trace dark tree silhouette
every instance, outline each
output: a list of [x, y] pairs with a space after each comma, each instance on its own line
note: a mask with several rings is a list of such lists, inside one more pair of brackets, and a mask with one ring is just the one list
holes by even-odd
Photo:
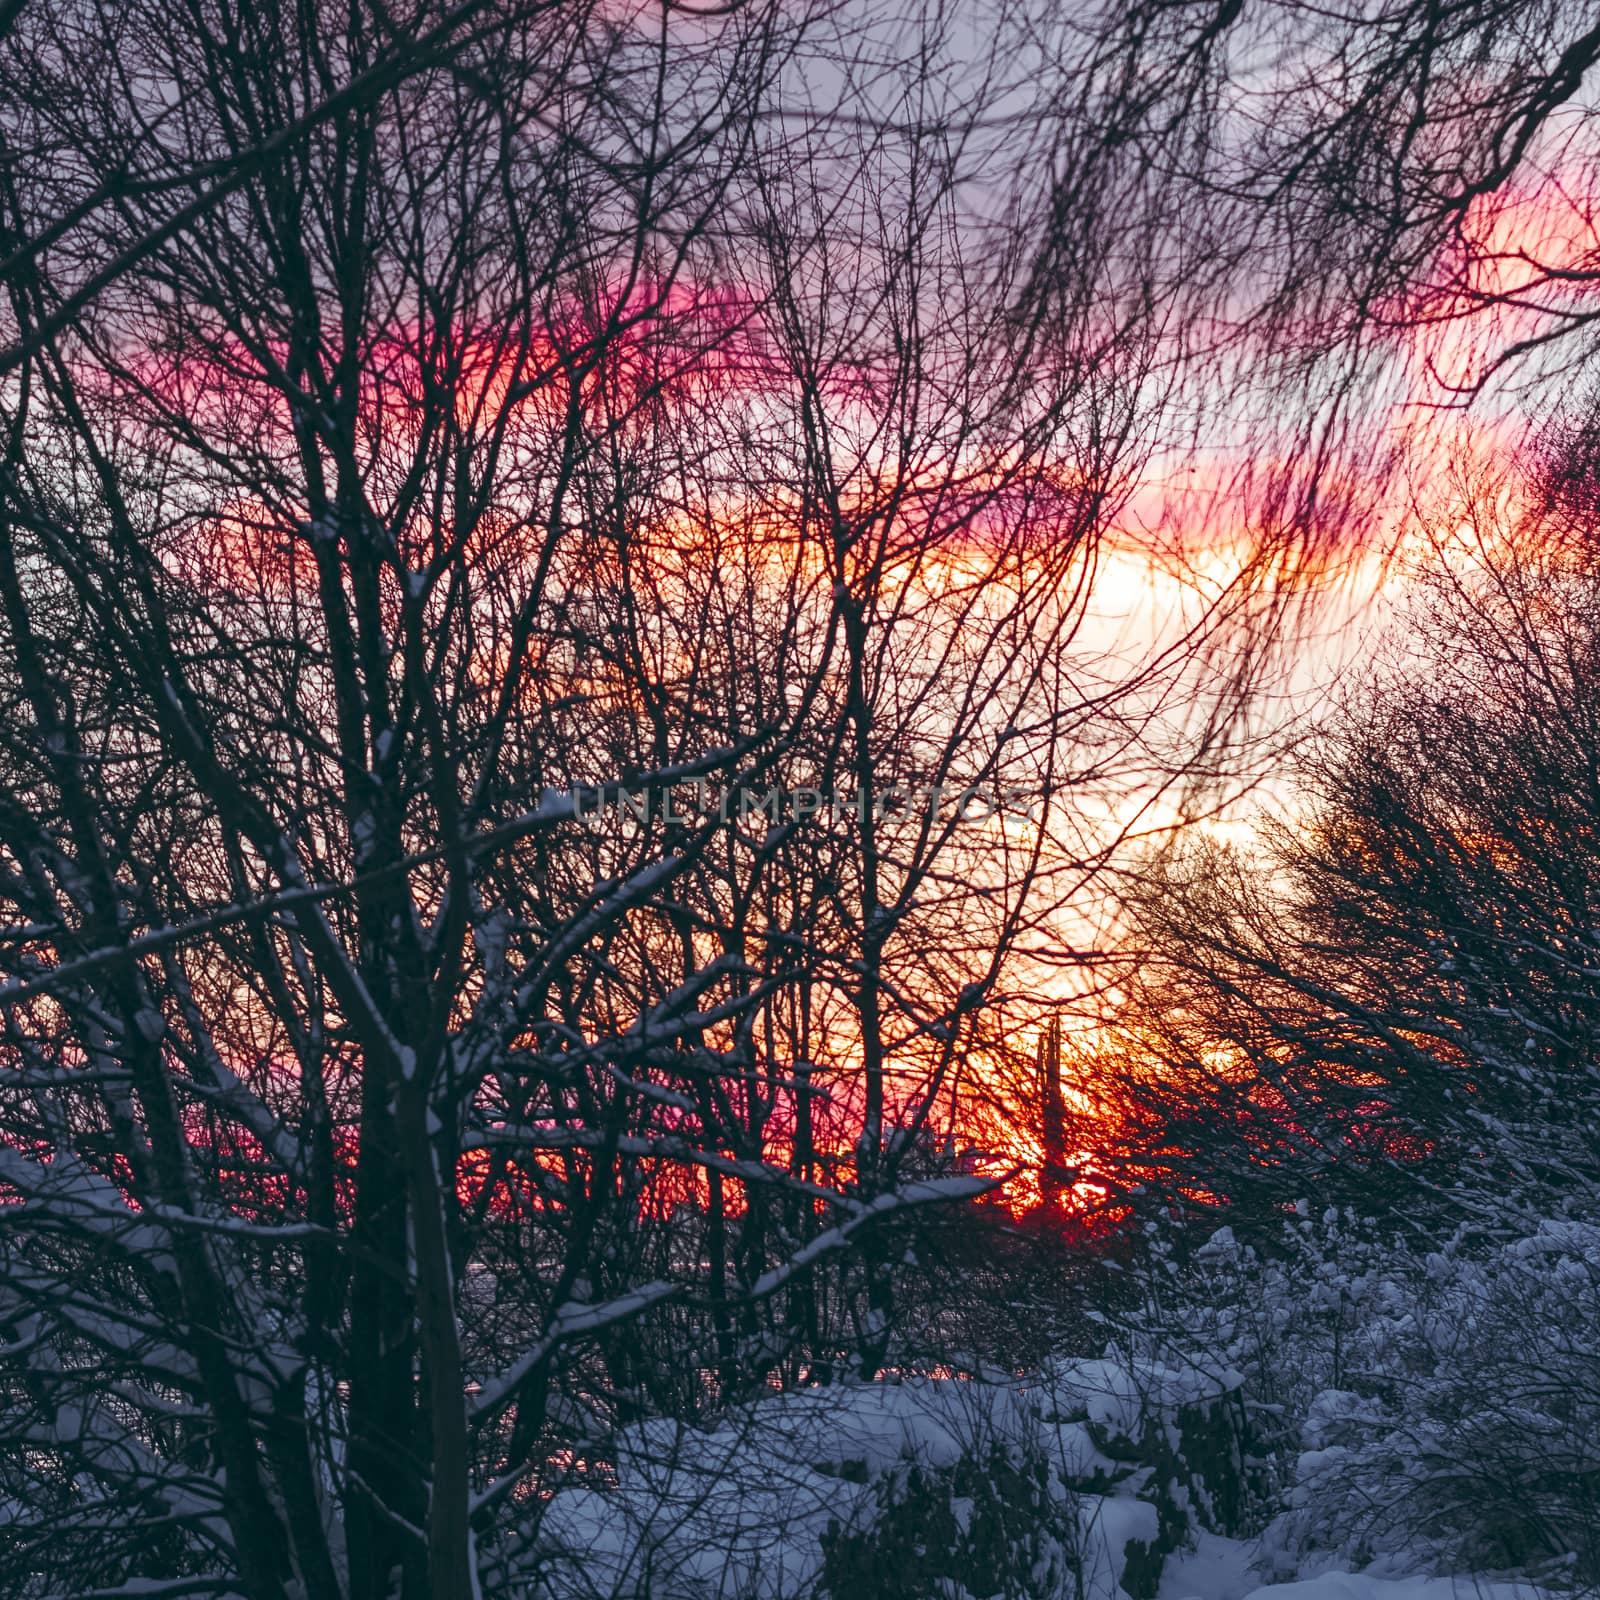
[[1105, 537], [1157, 446], [1176, 391], [1165, 354], [1168, 265], [1136, 196], [1032, 297], [1043, 171], [1002, 129], [1034, 75], [1026, 30], [1001, 30], [980, 63], [935, 7], [898, 43], [829, 6], [743, 5], [712, 15], [615, 5], [289, 8], [12, 7], [0, 45], [4, 471], [0, 476], [0, 1470], [6, 1591], [440, 1599], [524, 1592], [534, 1559], [529, 1511], [563, 1474], [603, 1470], [615, 1426], [658, 1411], [693, 1416], [769, 1381], [877, 1371], [908, 1345], [908, 1214], [988, 1186], [943, 1164], [956, 1085], [980, 1070], [1063, 906], [1102, 879], [1120, 830], [1091, 824], [1117, 798], [1215, 772], [1249, 674], [1204, 675], [1199, 652], [1271, 612], [1274, 541], [1175, 633], [1132, 655], [1089, 626]]
[[1296, 815], [1270, 828], [1258, 853], [1196, 842], [1158, 862], [1138, 909], [1141, 928], [1156, 950], [1125, 1014], [1124, 1055], [1110, 1069], [1125, 1091], [1126, 1177], [1150, 1182], [1152, 1198], [1228, 1200], [1244, 1219], [1308, 1194], [1432, 1228], [1464, 1219], [1494, 1230], [1593, 1201], [1600, 1172], [1594, 1140], [1600, 1000], [1594, 955], [1600, 914], [1595, 845], [1600, 834], [1600, 576], [1578, 431], [1566, 430], [1533, 456], [1498, 472], [1465, 474], [1437, 513], [1440, 529], [1386, 661], [1357, 679], [1294, 767]]

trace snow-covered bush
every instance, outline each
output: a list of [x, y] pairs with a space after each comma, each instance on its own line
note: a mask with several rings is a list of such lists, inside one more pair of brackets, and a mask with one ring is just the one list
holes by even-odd
[[[940, 1377], [787, 1391], [732, 1410], [709, 1432], [662, 1420], [625, 1429], [615, 1444], [615, 1489], [566, 1488], [549, 1500], [538, 1533], [538, 1600], [887, 1600], [1085, 1600], [1148, 1600], [1156, 1591], [1164, 1558], [1199, 1528], [1220, 1527], [1218, 1509], [1238, 1499], [1226, 1462], [1238, 1462], [1236, 1378], [1221, 1382], [1191, 1366], [1062, 1360], [1024, 1379]], [[1202, 1456], [1210, 1440], [1214, 1465], [1208, 1477], [1195, 1470], [1185, 1453]]]
[[1572, 1221], [1548, 1221], [1515, 1239], [1492, 1241], [1461, 1235], [1433, 1246], [1388, 1239], [1349, 1216], [1332, 1213], [1287, 1220], [1280, 1250], [1265, 1255], [1222, 1230], [1202, 1249], [1190, 1271], [1167, 1273], [1143, 1325], [1201, 1359], [1240, 1371], [1255, 1436], [1269, 1447], [1263, 1479], [1282, 1507], [1266, 1542], [1295, 1557], [1316, 1549], [1357, 1564], [1381, 1555], [1443, 1572], [1517, 1569], [1587, 1583], [1600, 1582], [1600, 1228]]
[[903, 1383], [829, 1386], [777, 1394], [734, 1410], [711, 1432], [660, 1420], [624, 1430], [617, 1443], [615, 1491], [562, 1490], [547, 1507], [539, 1535], [545, 1559], [540, 1594], [559, 1600], [605, 1596], [613, 1600], [840, 1600], [862, 1594], [920, 1598], [974, 1593], [1067, 1600], [1076, 1595], [1077, 1507], [1051, 1462], [1047, 1441], [1030, 1406], [1009, 1387], [951, 1380], [914, 1380]]
[[1172, 1355], [1163, 1361], [1112, 1350], [1099, 1360], [1064, 1360], [1048, 1364], [1036, 1380], [1049, 1400], [1041, 1402], [1045, 1417], [1055, 1417], [1065, 1472], [1080, 1488], [1099, 1493], [1110, 1487], [1146, 1500], [1160, 1514], [1156, 1556], [1169, 1552], [1198, 1532], [1237, 1533], [1247, 1524], [1254, 1487], [1240, 1373]]
[[[1084, 1534], [1076, 1498], [1053, 1470], [1048, 1454], [1037, 1438], [1026, 1442], [993, 1437], [984, 1448], [966, 1449], [950, 1464], [934, 1468], [910, 1462], [874, 1480], [871, 1517], [834, 1528], [824, 1540], [824, 1564], [819, 1596], [840, 1600], [871, 1594], [879, 1600], [926, 1600], [970, 1594], [998, 1600], [1073, 1599], [1079, 1591]], [[1113, 1577], [1120, 1576], [1121, 1564], [1103, 1563]]]

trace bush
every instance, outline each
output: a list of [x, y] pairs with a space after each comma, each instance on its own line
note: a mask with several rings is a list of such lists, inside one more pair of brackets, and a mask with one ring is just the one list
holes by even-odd
[[985, 1454], [965, 1454], [950, 1467], [932, 1469], [911, 1465], [877, 1480], [873, 1514], [861, 1524], [832, 1530], [824, 1540], [825, 1559], [818, 1600], [852, 1600], [868, 1594], [879, 1600], [952, 1600], [963, 1593], [998, 1600], [1074, 1596], [1079, 1565], [1079, 1529], [1075, 1505], [1041, 1449], [1018, 1449], [995, 1440]]
[[945, 1377], [791, 1390], [730, 1411], [712, 1432], [660, 1420], [624, 1430], [615, 1444], [616, 1488], [562, 1490], [548, 1503], [538, 1535], [541, 1600], [844, 1600], [1080, 1600], [1088, 1594], [1152, 1600], [1165, 1557], [1199, 1528], [1222, 1528], [1242, 1491], [1235, 1480], [1241, 1456], [1236, 1388], [1189, 1366], [1058, 1360], [1027, 1379]]
[[1266, 1541], [1289, 1557], [1317, 1549], [1358, 1565], [1381, 1554], [1439, 1572], [1510, 1570], [1589, 1585], [1600, 1582], [1600, 1228], [1568, 1220], [1546, 1222], [1522, 1237], [1497, 1242], [1460, 1233], [1435, 1248], [1385, 1238], [1347, 1214], [1328, 1213], [1318, 1221], [1302, 1214], [1285, 1223], [1280, 1249], [1271, 1254], [1243, 1244], [1225, 1229], [1200, 1251], [1192, 1271], [1167, 1278], [1143, 1325], [1156, 1341], [1238, 1369], [1256, 1435], [1268, 1447], [1260, 1481], [1284, 1506]]

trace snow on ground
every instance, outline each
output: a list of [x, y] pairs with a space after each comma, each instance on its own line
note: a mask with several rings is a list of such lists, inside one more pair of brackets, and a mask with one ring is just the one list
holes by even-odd
[[1258, 1548], [1256, 1541], [1233, 1539], [1202, 1531], [1197, 1536], [1193, 1550], [1174, 1551], [1164, 1566], [1157, 1600], [1243, 1600], [1261, 1587], [1263, 1577], [1257, 1566]]
[[1201, 1532], [1190, 1550], [1175, 1552], [1166, 1562], [1156, 1600], [1548, 1600], [1542, 1591], [1530, 1585], [1463, 1577], [1449, 1578], [1400, 1576], [1328, 1570], [1291, 1581], [1265, 1584], [1258, 1541], [1233, 1539]]
[[951, 1600], [984, 1600], [989, 1556], [962, 1556], [960, 1544], [974, 1525], [974, 1480], [1040, 1486], [1038, 1502], [1004, 1501], [1040, 1534], [1016, 1577], [1034, 1583], [1030, 1600], [1124, 1600], [1157, 1586], [1154, 1600], [1546, 1600], [1526, 1584], [1407, 1576], [1400, 1557], [1361, 1573], [1333, 1569], [1338, 1555], [1293, 1558], [1267, 1533], [1265, 1544], [1208, 1532], [1203, 1485], [1139, 1458], [1139, 1445], [1177, 1445], [1181, 1420], [1205, 1420], [1240, 1380], [1154, 1362], [1062, 1361], [1020, 1381], [984, 1382], [925, 1378], [777, 1393], [732, 1410], [710, 1431], [660, 1419], [624, 1429], [617, 1442], [615, 1488], [563, 1488], [547, 1504], [540, 1535], [545, 1571], [529, 1600], [638, 1600], [802, 1600], [836, 1584], [828, 1552], [842, 1538], [892, 1561], [935, 1557], [948, 1563], [923, 1575]]
[[1255, 1590], [1244, 1600], [1543, 1600], [1543, 1592], [1531, 1585], [1480, 1580], [1469, 1577], [1445, 1578], [1387, 1578], [1331, 1570], [1311, 1578]]

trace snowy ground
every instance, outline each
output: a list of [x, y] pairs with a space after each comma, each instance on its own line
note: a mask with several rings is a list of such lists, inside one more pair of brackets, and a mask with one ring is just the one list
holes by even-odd
[[[1210, 1433], [1236, 1400], [1237, 1374], [1148, 1362], [1129, 1367], [1108, 1361], [1055, 1361], [1023, 1381], [912, 1380], [789, 1392], [737, 1409], [709, 1432], [662, 1420], [627, 1429], [618, 1444], [616, 1488], [559, 1491], [547, 1508], [540, 1539], [549, 1561], [534, 1600], [588, 1600], [648, 1594], [651, 1600], [857, 1600], [899, 1564], [918, 1562], [916, 1591], [979, 1600], [999, 1590], [1040, 1600], [1122, 1600], [1154, 1590], [1159, 1600], [1540, 1600], [1532, 1586], [1411, 1576], [1398, 1562], [1352, 1574], [1331, 1554], [1313, 1556], [1218, 1534], [1217, 1468], [1193, 1470], [1177, 1446]], [[840, 1565], [840, 1535], [854, 1547]]]
[[1258, 1543], [1201, 1532], [1192, 1550], [1181, 1551], [1168, 1558], [1156, 1600], [1468, 1600], [1540, 1600], [1541, 1591], [1527, 1585], [1462, 1578], [1403, 1577], [1329, 1570], [1293, 1581], [1265, 1585]]

